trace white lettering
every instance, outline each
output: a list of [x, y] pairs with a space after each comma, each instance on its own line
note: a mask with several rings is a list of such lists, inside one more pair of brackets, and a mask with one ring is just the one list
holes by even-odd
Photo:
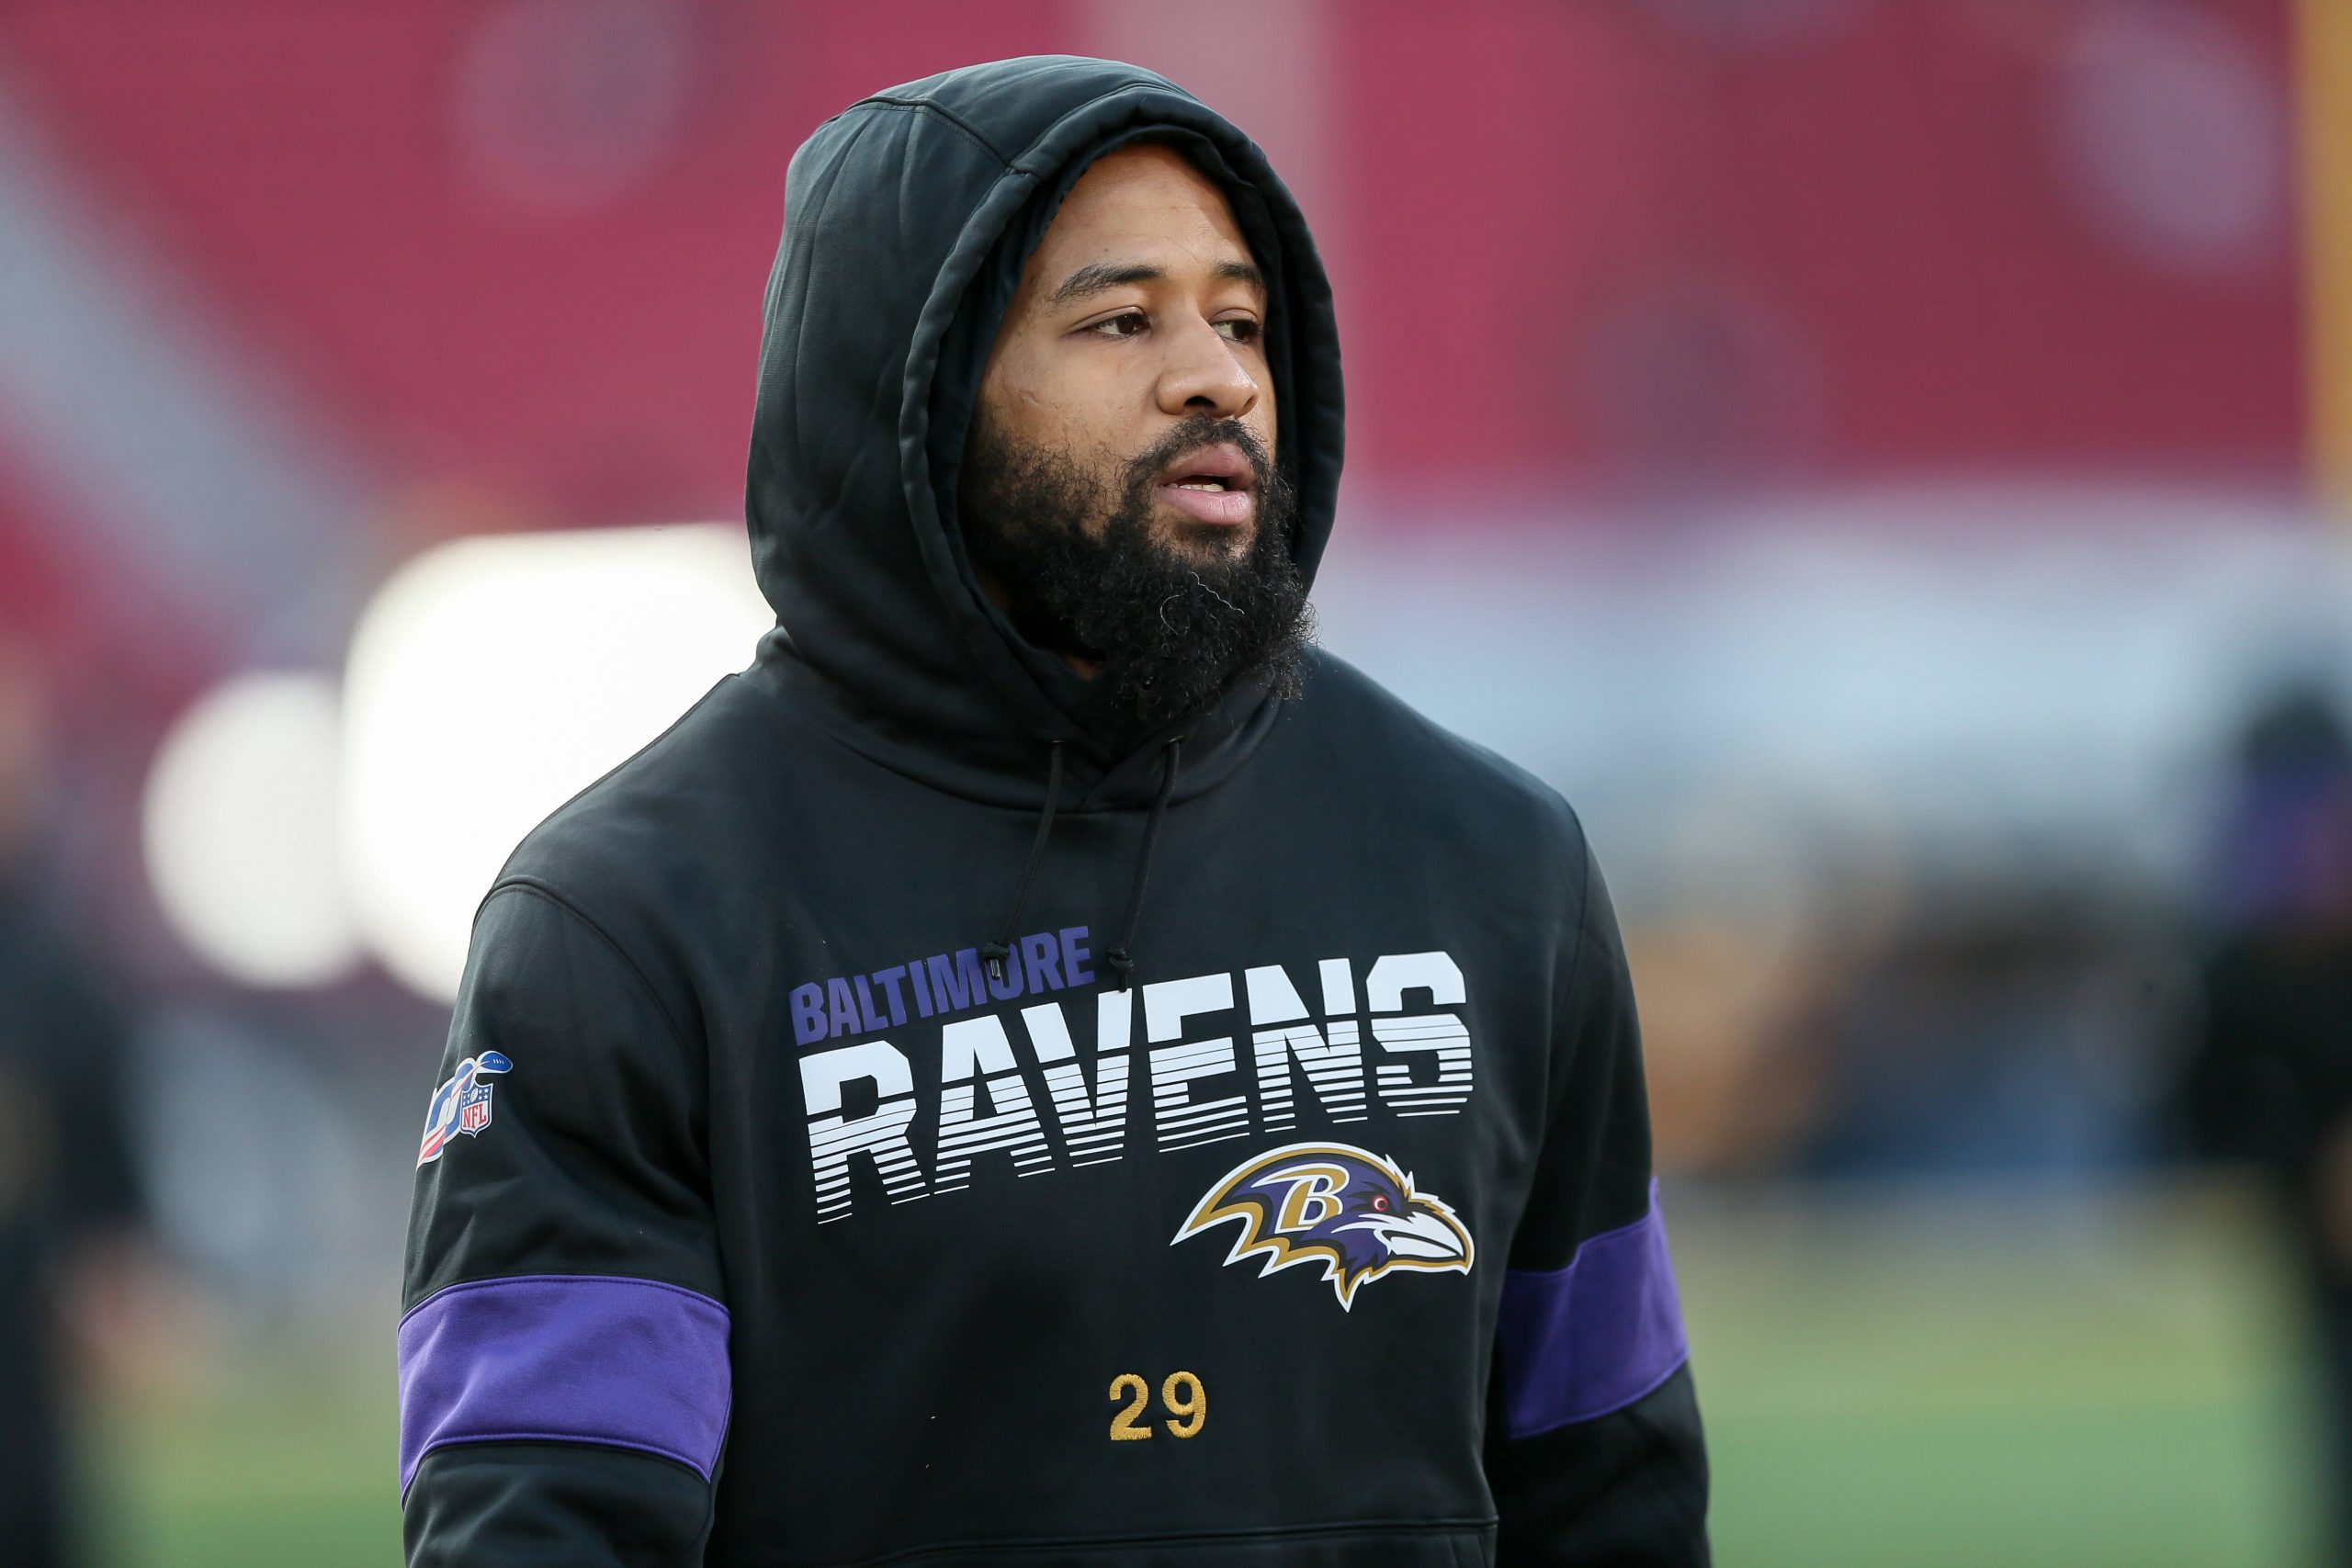
[[[1208, 1100], [1193, 1101], [1189, 1086], [1193, 1081], [1236, 1070], [1233, 1041], [1230, 1035], [1165, 1046], [1148, 1053], [1159, 1145], [1164, 1151], [1245, 1135], [1249, 1129], [1249, 1100], [1240, 1094]], [[1142, 988], [1148, 1042], [1179, 1040], [1186, 1017], [1231, 1009], [1234, 998], [1232, 976], [1222, 973], [1148, 985]]]
[[[873, 1160], [891, 1203], [927, 1197], [929, 1189], [905, 1134], [917, 1109], [910, 1066], [904, 1056], [887, 1041], [876, 1040], [803, 1056], [798, 1063], [807, 1109], [814, 1184], [820, 1224], [846, 1217], [851, 1209], [850, 1156], [862, 1153]], [[870, 1115], [846, 1119], [841, 1115], [845, 1084], [861, 1079], [873, 1079], [881, 1099]]]
[[1132, 1014], [1132, 992], [1114, 991], [1098, 996], [1094, 1085], [1090, 1089], [1059, 1004], [1048, 1003], [1024, 1008], [1021, 1013], [1042, 1069], [1063, 1141], [1076, 1166], [1116, 1161], [1123, 1152], [1130, 1063], [1126, 1055]]

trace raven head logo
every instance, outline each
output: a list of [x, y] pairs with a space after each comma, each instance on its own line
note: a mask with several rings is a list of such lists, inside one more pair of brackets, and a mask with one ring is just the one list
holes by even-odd
[[1201, 1199], [1170, 1245], [1174, 1245], [1229, 1220], [1241, 1227], [1225, 1263], [1263, 1256], [1260, 1277], [1294, 1266], [1320, 1262], [1342, 1308], [1351, 1310], [1355, 1292], [1364, 1283], [1397, 1269], [1468, 1272], [1476, 1255], [1472, 1237], [1448, 1204], [1432, 1195], [1415, 1192], [1412, 1178], [1391, 1160], [1353, 1146], [1336, 1144], [1294, 1144], [1257, 1156], [1227, 1174]]

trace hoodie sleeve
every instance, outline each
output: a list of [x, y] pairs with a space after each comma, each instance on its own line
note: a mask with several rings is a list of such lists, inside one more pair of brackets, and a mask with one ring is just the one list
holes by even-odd
[[729, 1336], [705, 1151], [706, 1075], [701, 1054], [639, 968], [605, 931], [545, 884], [505, 881], [482, 907], [419, 1154], [398, 1343], [404, 1531], [410, 1568], [493, 1562], [511, 1568], [649, 1568], [699, 1562], [729, 1404]]
[[1486, 1462], [1499, 1517], [1499, 1561], [1503, 1565], [1576, 1564], [1582, 1568], [1698, 1568], [1710, 1561], [1704, 1523], [1709, 1478], [1677, 1291], [1654, 1183], [1638, 1022], [1624, 951], [1604, 880], [1588, 845], [1582, 849], [1584, 891], [1559, 1009], [1558, 1071], [1533, 1192], [1514, 1241], [1500, 1303]]

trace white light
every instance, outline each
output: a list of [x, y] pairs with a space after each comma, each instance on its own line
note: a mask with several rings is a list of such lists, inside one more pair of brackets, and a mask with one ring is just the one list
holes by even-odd
[[2291, 155], [2290, 118], [2278, 83], [2231, 28], [2195, 7], [2082, 7], [2058, 121], [2086, 211], [2107, 233], [2158, 265], [2186, 271], [2254, 268], [2267, 260], [2284, 230]]
[[149, 775], [143, 811], [145, 861], [159, 903], [173, 926], [198, 953], [235, 979], [257, 986], [300, 987], [325, 984], [344, 975], [358, 958], [337, 866], [338, 756], [341, 728], [334, 689], [327, 676], [305, 673], [256, 673], [234, 677], [207, 694], [169, 733]]
[[544, 817], [652, 739], [722, 676], [743, 667], [773, 615], [755, 589], [741, 530], [713, 525], [477, 537], [437, 547], [405, 567], [375, 596], [356, 628], [347, 670], [345, 845], [351, 903], [362, 939], [403, 982], [435, 998], [455, 997], [474, 910], [514, 844]]

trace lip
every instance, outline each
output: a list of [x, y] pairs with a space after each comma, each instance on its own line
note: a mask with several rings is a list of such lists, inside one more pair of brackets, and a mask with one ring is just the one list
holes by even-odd
[[[1246, 454], [1232, 443], [1219, 443], [1188, 453], [1168, 465], [1156, 483], [1156, 492], [1174, 509], [1197, 522], [1235, 527], [1253, 521], [1255, 511], [1255, 471]], [[1232, 487], [1223, 491], [1182, 489], [1182, 481], [1195, 478], [1216, 478]]]

